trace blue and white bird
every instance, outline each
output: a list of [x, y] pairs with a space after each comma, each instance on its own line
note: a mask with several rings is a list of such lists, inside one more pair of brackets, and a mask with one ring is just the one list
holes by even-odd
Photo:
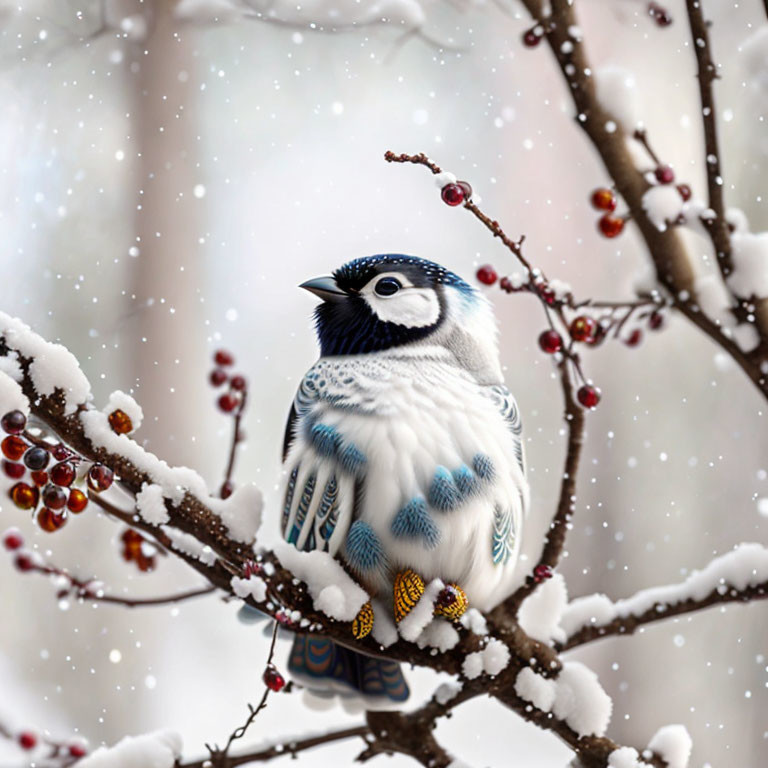
[[[292, 407], [285, 436], [282, 529], [285, 539], [300, 549], [330, 552], [371, 596], [392, 607], [393, 587], [399, 573], [413, 571], [427, 583], [436, 578], [462, 589], [472, 607], [487, 611], [510, 591], [529, 494], [517, 404], [504, 383], [498, 353], [497, 328], [490, 303], [468, 283], [438, 264], [412, 256], [385, 254], [351, 260], [331, 276], [310, 280], [301, 286], [323, 300], [314, 312], [321, 356], [303, 378]], [[409, 691], [397, 663], [355, 653], [324, 638], [296, 636], [289, 664], [290, 671], [305, 680], [331, 682], [385, 702], [405, 700]]]

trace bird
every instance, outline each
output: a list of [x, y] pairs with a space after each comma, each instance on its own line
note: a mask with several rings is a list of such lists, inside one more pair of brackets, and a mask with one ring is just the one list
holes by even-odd
[[[361, 587], [389, 609], [395, 621], [402, 621], [433, 579], [440, 579], [445, 585], [435, 604], [435, 614], [456, 621], [468, 606], [487, 611], [511, 591], [529, 495], [520, 413], [516, 401], [505, 384], [499, 357], [498, 330], [491, 303], [481, 292], [453, 272], [430, 260], [402, 254], [380, 254], [353, 259], [327, 276], [309, 280], [300, 285], [321, 300], [313, 313], [321, 356], [300, 381], [284, 434], [281, 530], [284, 540], [303, 551], [325, 551], [338, 560]], [[340, 692], [362, 697], [370, 707], [407, 700], [410, 690], [397, 662], [356, 652], [322, 637], [296, 635], [289, 658], [289, 673], [311, 689]], [[365, 635], [376, 620], [369, 602], [352, 625], [357, 637]]]

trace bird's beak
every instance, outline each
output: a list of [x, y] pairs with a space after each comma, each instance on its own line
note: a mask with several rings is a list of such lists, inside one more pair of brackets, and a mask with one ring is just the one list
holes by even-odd
[[299, 287], [307, 290], [316, 295], [324, 301], [337, 301], [347, 297], [347, 294], [339, 288], [334, 278], [330, 276], [322, 276], [324, 277], [315, 278], [302, 283]]

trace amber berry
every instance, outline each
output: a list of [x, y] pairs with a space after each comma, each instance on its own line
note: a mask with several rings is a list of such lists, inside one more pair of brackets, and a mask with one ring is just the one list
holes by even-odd
[[533, 578], [536, 583], [540, 583], [551, 578], [554, 575], [550, 566], [545, 564], [538, 564], [534, 569], [533, 574]]
[[231, 394], [227, 393], [220, 396], [217, 402], [220, 410], [227, 413], [231, 412], [238, 406], [238, 399]]
[[448, 205], [454, 207], [463, 203], [465, 199], [465, 193], [463, 188], [456, 183], [444, 185], [441, 191], [442, 200]]
[[155, 557], [145, 555], [141, 552], [139, 552], [135, 559], [136, 565], [141, 572], [147, 572], [151, 571], [155, 568], [156, 562]]
[[283, 676], [273, 667], [269, 666], [264, 672], [263, 676], [263, 680], [266, 686], [273, 692], [279, 692], [285, 687], [286, 682]]
[[597, 324], [595, 320], [588, 316], [577, 316], [571, 323], [569, 330], [571, 337], [576, 341], [589, 343], [593, 341], [597, 328]]
[[32, 509], [37, 505], [39, 497], [39, 493], [38, 489], [23, 482], [18, 482], [10, 489], [10, 496], [15, 505], [21, 509], [26, 510]]
[[117, 434], [127, 434], [133, 431], [133, 426], [132, 421], [128, 415], [120, 409], [117, 409], [109, 414], [108, 419], [111, 429]]
[[18, 461], [25, 453], [29, 446], [27, 442], [21, 437], [17, 435], [9, 435], [3, 439], [0, 445], [0, 449], [5, 457], [12, 461]]
[[600, 231], [605, 237], [612, 238], [617, 237], [623, 230], [625, 222], [623, 218], [613, 216], [607, 213], [598, 220], [598, 227]]
[[22, 749], [31, 750], [37, 746], [38, 740], [35, 733], [28, 731], [23, 731], [18, 734], [17, 740]]
[[25, 474], [26, 470], [23, 464], [12, 462], [7, 460], [3, 460], [2, 465], [4, 473], [9, 477], [13, 479], [20, 479]]
[[5, 432], [9, 434], [18, 434], [22, 432], [26, 425], [26, 417], [22, 411], [18, 410], [14, 410], [6, 413], [0, 420], [0, 425]]
[[247, 386], [247, 382], [244, 376], [240, 375], [236, 375], [232, 377], [230, 382], [230, 386], [233, 390], [238, 391], [244, 391]]
[[612, 212], [617, 206], [617, 200], [613, 191], [608, 188], [598, 188], [593, 191], [591, 198], [592, 205], [595, 209]]
[[77, 514], [83, 511], [88, 504], [88, 498], [83, 492], [76, 488], [70, 490], [66, 505], [68, 510], [73, 513]]
[[659, 165], [655, 170], [655, 177], [660, 184], [670, 184], [674, 182], [675, 176], [673, 169], [668, 165]]
[[6, 550], [13, 551], [20, 549], [23, 546], [24, 542], [23, 538], [19, 531], [15, 529], [10, 529], [3, 535], [3, 545]]
[[664, 316], [661, 312], [655, 311], [650, 314], [649, 320], [649, 326], [651, 330], [658, 330], [662, 328], [664, 323]]
[[522, 36], [522, 40], [524, 45], [531, 48], [537, 46], [540, 42], [543, 36], [537, 32], [537, 27], [532, 27], [524, 32]]
[[105, 491], [112, 485], [114, 478], [114, 473], [110, 468], [100, 463], [95, 463], [90, 469], [88, 473], [88, 485], [93, 491], [98, 492]]
[[230, 366], [234, 364], [234, 356], [229, 352], [225, 350], [217, 350], [214, 355], [214, 361], [217, 365], [222, 366]]
[[23, 458], [24, 464], [31, 470], [35, 471], [45, 469], [50, 460], [50, 454], [46, 449], [38, 446], [35, 446], [26, 451]]
[[636, 327], [630, 334], [625, 341], [625, 344], [630, 347], [636, 347], [641, 343], [642, 339], [642, 330]]
[[57, 513], [46, 507], [42, 507], [37, 514], [37, 522], [39, 527], [46, 532], [54, 532], [58, 530], [66, 524], [67, 518], [65, 514], [61, 513]]
[[218, 387], [222, 385], [226, 382], [228, 377], [226, 372], [222, 368], [217, 368], [212, 370], [210, 374], [210, 382], [214, 387]]
[[577, 398], [580, 404], [586, 408], [595, 408], [600, 401], [601, 397], [600, 390], [592, 385], [586, 384], [579, 388], [577, 394]]
[[69, 487], [75, 479], [76, 473], [75, 466], [70, 462], [65, 461], [54, 465], [50, 471], [50, 478], [51, 482], [58, 486]]
[[683, 184], [676, 185], [676, 189], [677, 189], [683, 201], [686, 202], [690, 200], [692, 196], [692, 192], [691, 187], [687, 184]]
[[65, 507], [68, 497], [67, 493], [63, 489], [56, 485], [47, 485], [42, 492], [42, 500], [44, 505], [52, 510], [60, 510]]
[[548, 330], [541, 333], [538, 339], [539, 346], [546, 354], [554, 354], [560, 351], [563, 345], [562, 338], [559, 333], [553, 330]]
[[477, 280], [481, 283], [488, 286], [495, 284], [498, 278], [497, 272], [495, 270], [491, 265], [484, 265], [479, 268], [476, 273]]

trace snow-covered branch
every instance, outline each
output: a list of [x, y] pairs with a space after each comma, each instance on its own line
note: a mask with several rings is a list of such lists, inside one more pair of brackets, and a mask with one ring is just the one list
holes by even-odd
[[694, 571], [682, 583], [643, 589], [631, 597], [614, 602], [601, 593], [572, 600], [566, 607], [561, 618], [560, 625], [568, 638], [557, 646], [561, 650], [567, 650], [604, 637], [615, 635], [629, 635], [645, 625], [705, 609], [712, 606], [730, 603], [746, 603], [768, 598], [768, 548], [752, 543], [739, 545], [732, 551], [714, 559], [700, 571]]

